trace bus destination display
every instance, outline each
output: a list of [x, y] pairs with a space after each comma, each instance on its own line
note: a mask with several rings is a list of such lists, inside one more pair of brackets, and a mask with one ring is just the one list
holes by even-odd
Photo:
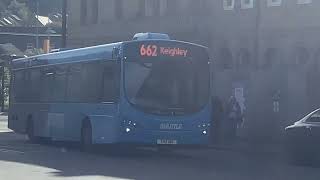
[[141, 44], [140, 47], [140, 56], [147, 57], [154, 57], [163, 56], [180, 57], [186, 57], [190, 54], [188, 54], [188, 49], [186, 49], [179, 47], [164, 47], [153, 44]]

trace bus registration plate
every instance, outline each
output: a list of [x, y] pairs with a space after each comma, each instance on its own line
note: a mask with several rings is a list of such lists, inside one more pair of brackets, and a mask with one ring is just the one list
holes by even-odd
[[172, 140], [162, 139], [158, 139], [157, 142], [157, 144], [169, 145], [173, 145], [178, 144], [177, 141], [178, 140]]

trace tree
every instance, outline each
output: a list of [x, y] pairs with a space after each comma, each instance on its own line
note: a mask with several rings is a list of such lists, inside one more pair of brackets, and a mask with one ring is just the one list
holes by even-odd
[[22, 21], [23, 23], [22, 24], [27, 26], [34, 25], [35, 22], [36, 24], [36, 20], [32, 13], [23, 1], [21, 2], [20, 2], [16, 0], [11, 0], [7, 8], [7, 13], [14, 14], [18, 15], [23, 21]]
[[32, 56], [42, 54], [45, 52], [41, 49], [32, 48], [34, 49], [29, 49], [25, 51], [25, 55], [28, 56]]
[[39, 15], [41, 15], [46, 16], [51, 13], [61, 12], [62, 6], [62, 0], [30, 0], [26, 2], [31, 11], [35, 12], [36, 10], [36, 2], [39, 1]]

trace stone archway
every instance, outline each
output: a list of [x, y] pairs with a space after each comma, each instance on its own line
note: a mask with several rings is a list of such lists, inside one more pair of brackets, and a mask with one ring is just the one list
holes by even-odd
[[294, 62], [293, 62], [294, 64], [299, 66], [302, 65], [306, 65], [308, 62], [309, 64], [310, 56], [308, 49], [304, 47], [297, 47], [296, 49], [295, 47], [294, 54]]
[[239, 68], [249, 68], [251, 65], [252, 61], [251, 57], [252, 58], [250, 53], [248, 49], [244, 48], [241, 48], [238, 54], [236, 62], [236, 67]]
[[217, 63], [218, 61], [218, 68], [223, 70], [228, 69], [232, 69], [234, 65], [233, 60], [233, 56], [231, 50], [228, 48], [221, 48], [219, 52], [218, 58]]
[[269, 69], [273, 67], [277, 62], [279, 60], [278, 55], [278, 50], [275, 48], [268, 48], [264, 54], [263, 60], [261, 64], [262, 68], [265, 69]]

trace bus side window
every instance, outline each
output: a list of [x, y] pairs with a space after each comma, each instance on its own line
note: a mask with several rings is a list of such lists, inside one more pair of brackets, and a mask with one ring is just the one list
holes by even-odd
[[120, 72], [119, 71], [119, 65], [115, 62], [107, 62], [109, 63], [105, 63], [103, 71], [103, 81], [102, 96], [101, 98], [102, 102], [116, 102], [118, 98], [119, 92], [119, 80], [120, 82], [119, 76]]
[[53, 89], [52, 85], [54, 82], [54, 75], [55, 73], [54, 68], [50, 67], [45, 67], [41, 69], [41, 77], [40, 100], [42, 102], [51, 102], [52, 100]]
[[85, 102], [84, 99], [85, 93], [84, 89], [85, 89], [84, 79], [82, 77], [83, 65], [79, 63], [80, 64], [74, 64], [70, 65], [68, 73], [68, 78], [67, 100], [69, 102], [75, 103], [76, 102]]
[[54, 80], [52, 86], [53, 90], [52, 97], [56, 102], [64, 102], [65, 100], [66, 94], [67, 76], [67, 66], [65, 65], [59, 65], [61, 66], [56, 66], [55, 69], [54, 76]]
[[99, 94], [101, 87], [101, 83], [100, 83], [102, 78], [101, 73], [102, 75], [102, 68], [99, 62], [91, 62], [89, 63], [83, 64], [82, 73], [81, 71], [82, 83], [82, 88], [81, 86], [82, 94], [81, 101], [85, 102], [98, 103], [99, 101]]
[[25, 90], [24, 86], [25, 80], [25, 71], [21, 70], [17, 71], [15, 71], [14, 74], [14, 81], [13, 88], [14, 86], [13, 90], [14, 92], [13, 96], [14, 102], [23, 102], [24, 100], [24, 96]]
[[12, 71], [10, 73], [10, 77], [9, 92], [9, 101], [10, 99], [11, 103], [15, 103], [16, 102], [15, 97], [14, 84], [15, 86], [15, 73], [16, 72]]
[[36, 68], [37, 69], [31, 69], [29, 73], [30, 73], [30, 77], [29, 86], [29, 94], [30, 102], [39, 102], [40, 98], [39, 98], [41, 83], [41, 74], [40, 69]]
[[59, 65], [61, 66], [48, 67], [43, 69], [41, 74], [41, 101], [44, 102], [63, 102], [65, 101], [66, 89], [67, 78], [66, 67], [65, 65]]

